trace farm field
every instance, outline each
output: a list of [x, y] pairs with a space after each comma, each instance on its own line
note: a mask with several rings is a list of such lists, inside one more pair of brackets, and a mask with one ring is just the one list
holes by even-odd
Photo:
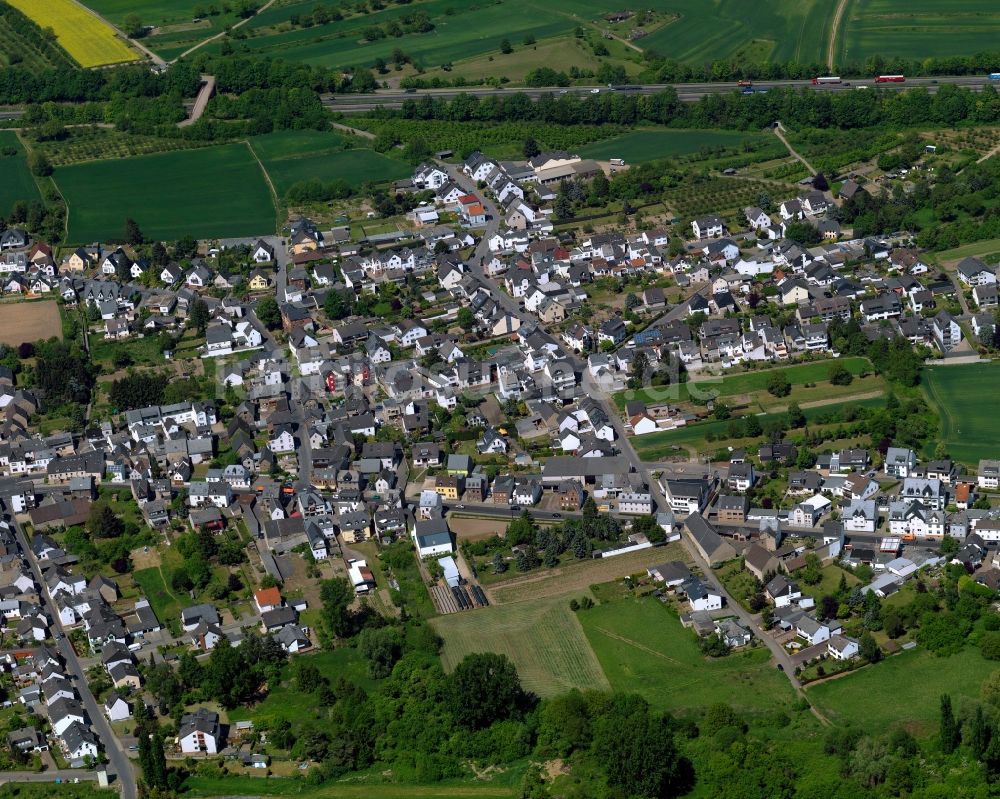
[[678, 60], [701, 64], [718, 59], [741, 58], [758, 62], [779, 61], [821, 62], [825, 57], [828, 34], [837, 3], [824, 3], [817, 0], [770, 0], [766, 3], [752, 4], [737, 0], [673, 0], [664, 9], [677, 15], [677, 19], [640, 40], [640, 47]]
[[[641, 460], [653, 462], [674, 454], [677, 447], [687, 449], [690, 455], [707, 454], [714, 452], [724, 445], [743, 446], [762, 439], [726, 439], [729, 421], [718, 421], [714, 420], [694, 423], [678, 429], [654, 433], [632, 438], [632, 443]], [[840, 402], [813, 408], [804, 408], [803, 413], [810, 423], [823, 414], [848, 408], [875, 407], [883, 405], [885, 400], [880, 397]], [[762, 426], [777, 418], [780, 414], [757, 414]], [[710, 434], [716, 435], [716, 440], [711, 442], [706, 438]]]
[[[37, 186], [29, 170], [25, 151], [14, 131], [0, 131], [0, 172], [4, 176], [0, 183], [0, 216], [6, 216], [15, 202], [19, 200], [39, 200], [40, 196]], [[12, 155], [5, 155], [4, 151], [11, 149], [15, 151]]]
[[32, 342], [53, 337], [62, 338], [62, 326], [58, 304], [53, 300], [5, 303], [0, 318], [0, 343], [16, 347], [25, 342]]
[[107, 25], [96, 16], [71, 0], [8, 0], [9, 4], [21, 11], [43, 28], [52, 28], [59, 43], [67, 53], [83, 67], [88, 68], [138, 60], [139, 56]]
[[[114, 24], [121, 26], [128, 15], [137, 14], [145, 26], [154, 26], [154, 31], [142, 40], [144, 45], [166, 59], [172, 59], [192, 46], [222, 31], [227, 26], [239, 20], [238, 16], [231, 12], [219, 13], [218, 3], [205, 3], [197, 0], [87, 0], [86, 4]], [[195, 11], [214, 8], [217, 12], [200, 18], [195, 22]]]
[[412, 172], [411, 167], [406, 163], [365, 148], [343, 149], [355, 140], [338, 134], [315, 131], [288, 131], [250, 138], [250, 144], [267, 171], [279, 196], [283, 196], [292, 185], [303, 180], [316, 179], [323, 181], [343, 180], [353, 186], [359, 186], [367, 182], [382, 182], [404, 178]]
[[638, 693], [657, 708], [670, 711], [705, 707], [722, 701], [746, 713], [758, 713], [788, 707], [795, 699], [792, 689], [785, 677], [770, 664], [770, 654], [764, 647], [714, 661], [700, 654], [694, 633], [683, 628], [677, 616], [655, 598], [640, 599], [623, 599], [602, 604], [577, 614], [589, 641], [613, 689]]
[[[624, 409], [626, 401], [636, 399], [652, 404], [665, 402], [679, 403], [718, 397], [745, 397], [753, 406], [762, 410], [776, 406], [785, 407], [791, 402], [817, 401], [833, 397], [863, 393], [885, 387], [883, 381], [873, 375], [863, 378], [858, 377], [865, 372], [872, 373], [872, 364], [864, 357], [848, 357], [834, 360], [830, 359], [774, 369], [751, 371], [660, 387], [649, 387], [635, 391], [627, 390], [614, 395], [615, 404], [620, 409]], [[775, 371], [784, 372], [792, 387], [792, 393], [787, 397], [775, 397], [767, 392], [767, 382]], [[848, 386], [834, 386], [829, 383], [829, 372], [836, 366], [843, 366], [856, 377]], [[806, 388], [805, 383], [816, 383], [815, 387]]]
[[[390, 61], [393, 50], [400, 46], [418, 67], [431, 68], [497, 51], [493, 75], [504, 74], [500, 43], [505, 39], [515, 44], [515, 54], [527, 35], [539, 40], [571, 34], [576, 26], [607, 12], [612, 7], [598, 0], [564, 0], [557, 5], [540, 5], [529, 0], [504, 0], [498, 3], [476, 2], [459, 6], [447, 0], [428, 0], [416, 6], [390, 6], [378, 11], [308, 28], [285, 29], [282, 25], [294, 14], [310, 10], [314, 3], [305, 2], [275, 7], [257, 16], [247, 27], [257, 34], [240, 43], [240, 49], [330, 67], [346, 67], [358, 64], [370, 65], [377, 57]], [[427, 14], [435, 28], [425, 33], [408, 33], [401, 39], [390, 36], [371, 42], [364, 40], [364, 28], [400, 20], [418, 8]], [[210, 48], [216, 51], [220, 45], [213, 43]]]
[[556, 695], [571, 689], [608, 689], [609, 685], [580, 625], [577, 615], [570, 610], [568, 604], [573, 595], [579, 598], [588, 592], [584, 591], [513, 605], [495, 606], [437, 617], [431, 622], [435, 631], [444, 641], [442, 660], [446, 669], [451, 671], [467, 654], [490, 651], [507, 655], [515, 665], [525, 688], [543, 697]]
[[945, 445], [950, 457], [974, 468], [981, 458], [995, 458], [1000, 447], [1000, 429], [997, 425], [995, 399], [1000, 393], [1000, 365], [993, 363], [930, 367], [924, 370], [922, 378], [925, 392], [929, 401], [936, 409], [941, 420], [940, 439]]
[[124, 159], [99, 161], [56, 169], [55, 179], [67, 200], [69, 211], [69, 241], [83, 243], [121, 236], [126, 217], [135, 218], [147, 238], [174, 239], [187, 234], [202, 238], [247, 236], [274, 231], [275, 211], [271, 196], [260, 168], [245, 143], [220, 146]]
[[16, 15], [23, 16], [20, 12], [11, 8], [5, 9], [0, 6], [0, 67], [16, 64], [23, 68], [34, 70], [73, 66], [74, 62], [62, 48], [54, 42], [50, 43], [42, 39], [43, 34], [36, 35], [26, 34], [18, 30], [7, 17]]
[[602, 160], [622, 158], [629, 162], [638, 162], [702, 152], [708, 148], [738, 148], [745, 142], [754, 140], [759, 141], [764, 139], [763, 134], [727, 131], [652, 129], [643, 129], [626, 133], [620, 136], [586, 146], [579, 153], [584, 157]]
[[940, 711], [940, 694], [947, 691], [951, 696], [953, 705], [959, 713], [968, 699], [979, 699], [982, 682], [996, 669], [996, 664], [985, 660], [975, 647], [968, 647], [960, 653], [946, 657], [938, 657], [926, 651], [917, 649], [896, 655], [873, 667], [865, 668], [842, 677], [817, 684], [806, 689], [809, 699], [834, 723], [849, 722], [870, 732], [884, 731], [896, 724], [904, 724], [916, 734], [928, 734], [937, 728]]
[[973, 53], [993, 50], [1000, 31], [1000, 18], [996, 13], [996, 4], [990, 0], [963, 0], [944, 3], [922, 0], [904, 3], [899, 0], [848, 0], [835, 43], [835, 63], [842, 64], [862, 61], [873, 56], [890, 57], [964, 56]]

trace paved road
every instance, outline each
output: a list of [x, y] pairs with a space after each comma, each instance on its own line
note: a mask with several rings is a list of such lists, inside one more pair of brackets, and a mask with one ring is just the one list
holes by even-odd
[[39, 598], [50, 618], [57, 633], [56, 647], [66, 663], [68, 672], [72, 678], [95, 731], [100, 738], [111, 767], [109, 771], [115, 773], [121, 786], [121, 799], [137, 799], [137, 786], [134, 772], [122, 744], [112, 730], [102, 708], [90, 691], [83, 668], [61, 624], [56, 607], [24, 532], [18, 523], [11, 519], [19, 542], [37, 584], [42, 588]]

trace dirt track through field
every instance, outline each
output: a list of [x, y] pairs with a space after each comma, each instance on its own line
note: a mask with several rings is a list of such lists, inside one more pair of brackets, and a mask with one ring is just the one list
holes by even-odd
[[835, 12], [830, 31], [829, 38], [827, 56], [827, 66], [832, 71], [834, 66], [836, 43], [839, 29], [848, 0], [840, 0]]

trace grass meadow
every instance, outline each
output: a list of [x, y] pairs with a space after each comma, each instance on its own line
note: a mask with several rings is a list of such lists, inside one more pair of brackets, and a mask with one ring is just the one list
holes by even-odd
[[974, 468], [981, 458], [996, 458], [1000, 448], [1000, 430], [996, 422], [995, 398], [1000, 392], [1000, 365], [992, 363], [929, 367], [923, 371], [922, 381], [927, 398], [937, 410], [940, 420], [940, 438], [952, 458]]
[[250, 236], [275, 230], [275, 207], [261, 169], [245, 144], [230, 144], [215, 147], [87, 163], [55, 169], [55, 179], [67, 200], [69, 211], [69, 240], [78, 243], [121, 237], [126, 217], [135, 219], [148, 239], [174, 239], [186, 235], [202, 238]]
[[788, 680], [770, 664], [770, 653], [763, 647], [716, 660], [701, 655], [694, 633], [683, 628], [676, 614], [653, 597], [641, 599], [623, 599], [602, 604], [577, 614], [590, 644], [613, 690], [637, 692], [653, 705], [663, 710], [677, 711], [724, 702], [743, 712], [755, 714], [789, 706], [796, 699]]
[[[435, 631], [444, 641], [442, 659], [446, 669], [451, 670], [468, 654], [489, 651], [507, 655], [515, 665], [525, 688], [543, 697], [553, 696], [571, 689], [609, 689], [609, 683], [583, 632], [578, 615], [571, 611], [568, 604], [572, 596], [565, 594], [545, 599], [500, 606], [495, 605], [469, 612], [456, 613], [438, 617], [431, 621]], [[580, 599], [585, 591], [573, 595]]]
[[[40, 196], [37, 186], [29, 170], [24, 149], [13, 131], [0, 131], [0, 174], [4, 175], [0, 183], [0, 216], [6, 216], [15, 202], [19, 200], [39, 200]], [[15, 152], [11, 155], [3, 155], [4, 151], [12, 148]]]
[[866, 667], [842, 677], [815, 684], [806, 690], [810, 701], [834, 723], [850, 723], [873, 733], [881, 733], [898, 724], [905, 725], [916, 734], [928, 734], [937, 728], [940, 711], [940, 694], [949, 693], [957, 713], [962, 718], [964, 706], [979, 698], [982, 682], [997, 668], [997, 664], [985, 660], [974, 647], [968, 647], [957, 654], [946, 657], [938, 657], [924, 650], [916, 649], [898, 654], [873, 667]]
[[116, 34], [114, 30], [82, 6], [70, 0], [9, 0], [9, 4], [21, 11], [44, 29], [49, 27], [53, 30], [60, 45], [81, 66], [85, 68], [103, 66], [137, 60], [139, 56]]

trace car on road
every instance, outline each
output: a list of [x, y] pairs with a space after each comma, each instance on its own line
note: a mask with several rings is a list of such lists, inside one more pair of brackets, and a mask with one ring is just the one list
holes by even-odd
[[783, 664], [779, 663], [778, 663], [776, 667], [779, 671], [784, 671], [784, 669]]
[[553, 513], [553, 518], [562, 518], [562, 514], [560, 513]]
[[599, 94], [601, 90], [599, 89], [601, 88], [593, 88], [595, 89], [591, 89], [590, 93], [593, 94]]
[[456, 511], [457, 510], [460, 510], [465, 508], [465, 505], [463, 504], [459, 504], [455, 506]]

